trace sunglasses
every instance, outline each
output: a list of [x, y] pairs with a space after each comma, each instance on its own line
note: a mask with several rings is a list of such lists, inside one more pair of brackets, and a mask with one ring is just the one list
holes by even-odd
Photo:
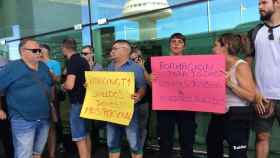
[[270, 40], [274, 40], [273, 29], [274, 28], [269, 27], [268, 32], [269, 33], [268, 38]]
[[88, 55], [92, 53], [85, 52], [81, 52], [81, 55], [87, 56]]
[[35, 49], [23, 48], [24, 49], [29, 51], [33, 53], [33, 54], [37, 54], [42, 52], [42, 50], [40, 49]]
[[137, 62], [142, 59], [141, 56], [138, 56], [134, 58], [131, 58], [132, 61]]

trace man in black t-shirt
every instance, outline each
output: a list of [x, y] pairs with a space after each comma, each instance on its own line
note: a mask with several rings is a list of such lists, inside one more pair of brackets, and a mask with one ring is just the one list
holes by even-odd
[[88, 128], [87, 127], [88, 122], [84, 119], [80, 118], [80, 114], [85, 95], [86, 90], [84, 86], [85, 80], [85, 72], [90, 70], [88, 62], [78, 54], [76, 52], [76, 41], [73, 39], [65, 39], [62, 44], [62, 50], [68, 61], [66, 79], [64, 83], [63, 87], [68, 93], [71, 106], [70, 115], [70, 125], [71, 129], [72, 139], [76, 144], [79, 152], [79, 156], [82, 158], [90, 158], [91, 152], [91, 142]]

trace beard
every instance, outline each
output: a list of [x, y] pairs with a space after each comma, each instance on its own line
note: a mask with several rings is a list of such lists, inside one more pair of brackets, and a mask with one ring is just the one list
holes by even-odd
[[267, 21], [271, 20], [271, 18], [274, 12], [272, 11], [267, 11], [266, 13], [262, 15], [261, 13], [260, 16], [260, 20], [263, 21]]

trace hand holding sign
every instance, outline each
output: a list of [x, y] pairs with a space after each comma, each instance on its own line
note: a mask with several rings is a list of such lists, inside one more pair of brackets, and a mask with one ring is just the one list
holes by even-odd
[[151, 84], [152, 83], [157, 82], [159, 80], [160, 76], [160, 74], [158, 73], [152, 72], [150, 75]]
[[134, 103], [136, 103], [140, 101], [141, 99], [141, 95], [137, 93], [136, 93], [131, 96], [134, 101]]

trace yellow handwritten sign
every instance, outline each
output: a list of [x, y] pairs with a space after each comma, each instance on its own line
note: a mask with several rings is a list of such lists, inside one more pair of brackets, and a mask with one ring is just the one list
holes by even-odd
[[134, 92], [135, 86], [134, 73], [130, 72], [86, 72], [85, 74], [87, 87], [86, 94], [80, 116], [84, 118], [92, 119], [110, 122], [123, 125], [128, 125], [132, 117], [134, 109], [134, 102], [131, 96]]

